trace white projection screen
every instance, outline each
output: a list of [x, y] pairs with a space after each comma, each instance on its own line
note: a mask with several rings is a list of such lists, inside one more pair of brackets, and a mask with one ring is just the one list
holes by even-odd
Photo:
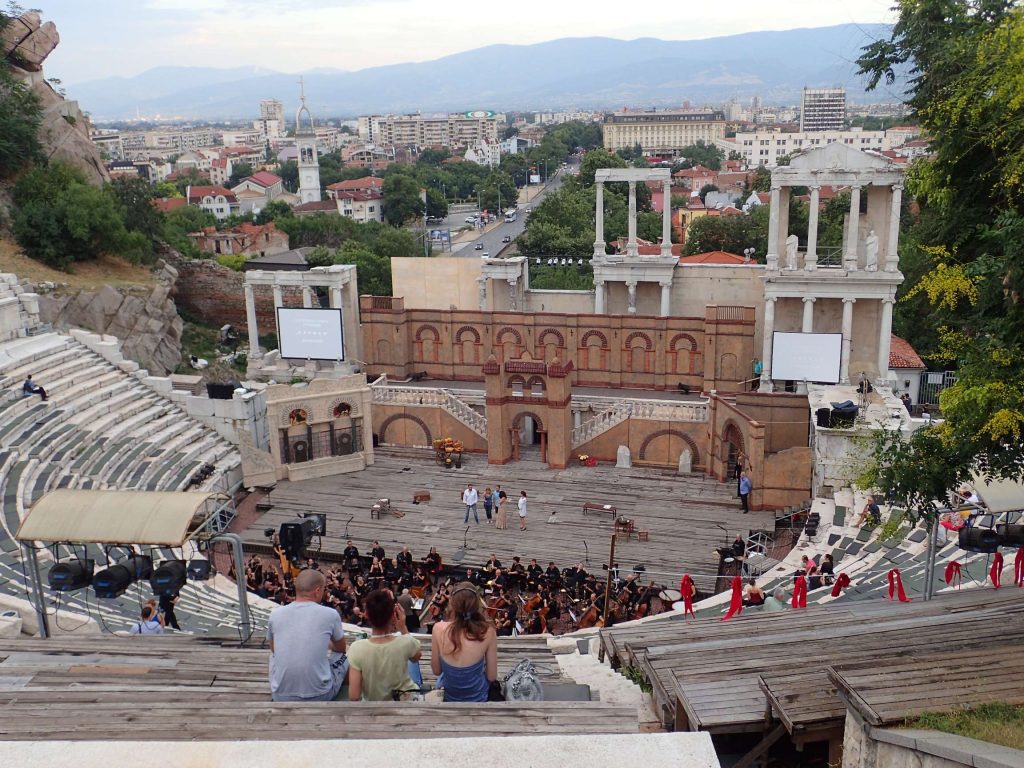
[[277, 311], [278, 337], [280, 351], [282, 358], [341, 361], [345, 359], [342, 316], [341, 309], [331, 308], [289, 308], [279, 307]]
[[829, 383], [838, 383], [840, 379], [840, 366], [842, 343], [842, 335], [837, 333], [810, 333], [774, 332], [773, 338], [771, 375], [773, 379]]

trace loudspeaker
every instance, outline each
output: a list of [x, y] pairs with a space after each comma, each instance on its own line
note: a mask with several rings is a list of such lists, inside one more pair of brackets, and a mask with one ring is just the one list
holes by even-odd
[[831, 408], [820, 408], [816, 410], [816, 426], [824, 428], [829, 428], [831, 421]]
[[958, 546], [967, 551], [982, 553], [995, 553], [998, 549], [1001, 542], [1000, 534], [995, 530], [987, 528], [964, 527], [959, 530], [958, 537]]
[[1020, 524], [996, 524], [996, 530], [1000, 537], [1000, 545], [1008, 547], [1024, 547], [1024, 525]]
[[205, 559], [193, 559], [188, 562], [187, 569], [187, 576], [188, 580], [197, 581], [204, 581], [210, 578], [211, 565], [209, 560]]
[[162, 561], [153, 573], [150, 579], [151, 589], [156, 596], [177, 596], [186, 581], [186, 565], [184, 561], [176, 560]]
[[48, 583], [50, 588], [55, 591], [70, 591], [79, 589], [89, 586], [91, 582], [95, 563], [93, 559], [74, 560], [63, 563], [59, 563], [51, 568], [48, 575]]
[[830, 427], [835, 428], [847, 428], [852, 427], [860, 409], [856, 405], [852, 405], [832, 409], [830, 419]]
[[281, 524], [279, 531], [280, 545], [289, 559], [296, 559], [302, 556], [306, 547], [311, 541], [316, 524], [315, 520], [308, 518], [289, 521]]

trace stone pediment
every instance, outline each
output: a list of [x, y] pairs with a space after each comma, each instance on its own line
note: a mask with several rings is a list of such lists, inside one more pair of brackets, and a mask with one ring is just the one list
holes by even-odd
[[824, 146], [814, 148], [796, 155], [791, 159], [788, 167], [799, 171], [822, 170], [847, 171], [872, 170], [891, 170], [895, 165], [886, 158], [868, 154], [843, 143], [835, 142]]

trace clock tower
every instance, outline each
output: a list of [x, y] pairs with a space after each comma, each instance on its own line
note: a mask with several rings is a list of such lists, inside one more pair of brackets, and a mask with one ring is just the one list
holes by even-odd
[[321, 191], [319, 173], [319, 163], [313, 121], [305, 100], [303, 81], [300, 77], [300, 106], [296, 114], [296, 145], [298, 152], [298, 194], [300, 198], [300, 203], [317, 202], [321, 200]]

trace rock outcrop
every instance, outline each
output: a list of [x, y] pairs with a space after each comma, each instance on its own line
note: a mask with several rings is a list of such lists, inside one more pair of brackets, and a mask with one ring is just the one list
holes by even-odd
[[121, 351], [125, 357], [135, 361], [155, 375], [165, 375], [173, 371], [181, 361], [181, 338], [183, 323], [170, 296], [177, 277], [177, 270], [161, 261], [157, 287], [146, 296], [118, 290], [108, 285], [94, 291], [81, 291], [73, 295], [41, 295], [39, 300], [40, 320], [63, 329], [75, 327], [114, 336], [122, 341]]
[[42, 23], [38, 13], [28, 12], [9, 22], [0, 39], [0, 52], [14, 76], [28, 85], [39, 99], [43, 116], [38, 138], [46, 158], [66, 162], [80, 169], [90, 183], [99, 184], [110, 179], [97, 147], [90, 138], [89, 120], [81, 111], [77, 102], [66, 100], [46, 79], [43, 73], [43, 62], [60, 41], [55, 25], [51, 22]]

